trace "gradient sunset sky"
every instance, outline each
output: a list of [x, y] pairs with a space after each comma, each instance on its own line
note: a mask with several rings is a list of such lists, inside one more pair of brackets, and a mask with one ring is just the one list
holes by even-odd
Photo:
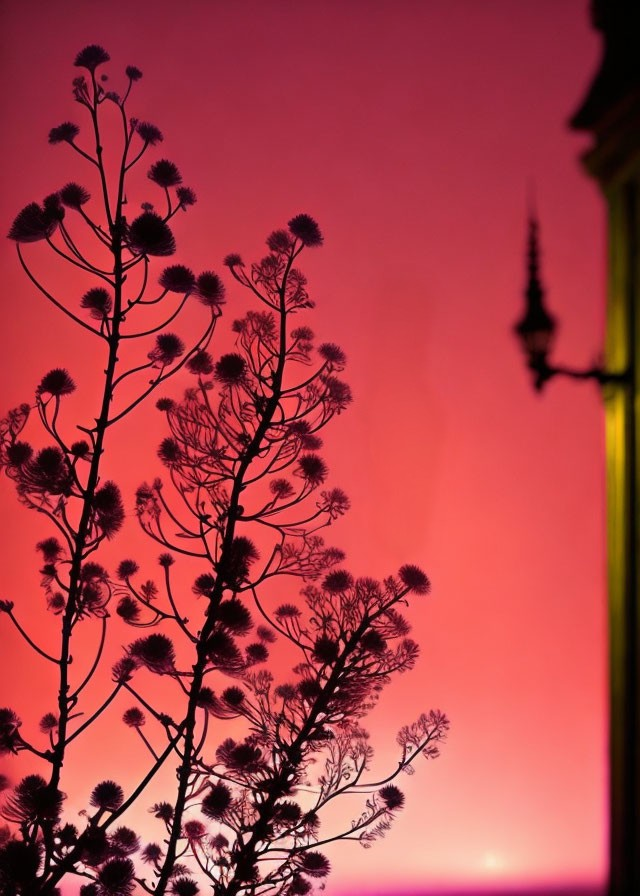
[[[47, 146], [49, 128], [78, 115], [69, 91], [75, 53], [88, 43], [101, 43], [113, 57], [107, 69], [115, 88], [129, 63], [145, 72], [129, 108], [164, 131], [161, 155], [176, 161], [199, 202], [176, 226], [177, 262], [221, 270], [223, 255], [236, 250], [248, 259], [260, 257], [265, 236], [301, 211], [316, 217], [326, 237], [323, 249], [306, 254], [305, 268], [317, 306], [312, 324], [321, 338], [344, 347], [355, 404], [325, 434], [333, 483], [349, 491], [353, 510], [332, 532], [332, 541], [346, 549], [353, 573], [383, 577], [407, 561], [423, 566], [433, 581], [433, 594], [413, 606], [414, 635], [423, 647], [419, 667], [386, 694], [369, 722], [380, 768], [394, 761], [394, 731], [424, 709], [440, 707], [452, 718], [451, 734], [437, 762], [419, 762], [415, 776], [402, 781], [408, 804], [389, 836], [369, 850], [341, 843], [333, 851], [328, 896], [417, 896], [453, 886], [496, 892], [503, 886], [601, 885], [606, 856], [606, 685], [602, 406], [595, 386], [554, 382], [543, 397], [534, 395], [510, 327], [521, 311], [528, 188], [534, 181], [549, 302], [561, 320], [557, 354], [567, 363], [590, 364], [602, 345], [605, 246], [603, 202], [577, 162], [588, 138], [570, 133], [565, 123], [583, 95], [598, 60], [600, 42], [588, 24], [588, 0], [118, 0], [23, 0], [0, 7], [4, 187], [0, 199], [5, 232], [19, 209], [83, 175], [67, 146]], [[91, 410], [93, 347], [43, 303], [19, 269], [13, 243], [2, 241], [1, 411], [30, 399], [43, 372], [66, 365], [81, 387], [75, 408]], [[33, 545], [45, 530], [17, 504], [11, 484], [2, 480], [0, 494], [4, 534], [0, 596], [17, 602], [47, 638]], [[155, 446], [164, 433], [162, 419], [149, 407], [114, 435], [108, 464], [133, 506], [133, 489], [156, 472]], [[0, 703], [40, 718], [46, 681], [24, 646], [2, 628], [4, 674]], [[130, 762], [117, 721], [102, 759]], [[123, 538], [139, 539], [133, 517]], [[232, 319], [234, 289], [230, 286], [227, 325]], [[187, 380], [171, 386], [178, 396]]]

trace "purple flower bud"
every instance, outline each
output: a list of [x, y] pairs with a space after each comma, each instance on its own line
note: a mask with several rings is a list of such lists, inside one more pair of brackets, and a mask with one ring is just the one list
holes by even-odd
[[138, 254], [161, 257], [172, 255], [175, 251], [175, 240], [170, 229], [164, 220], [156, 212], [145, 211], [132, 222], [128, 229], [128, 239], [132, 251]]
[[109, 61], [110, 57], [106, 50], [98, 45], [93, 44], [87, 46], [77, 54], [74, 63], [75, 67], [83, 67], [92, 72], [100, 65]]
[[45, 393], [57, 397], [68, 395], [74, 392], [76, 387], [67, 370], [59, 367], [48, 372], [42, 379], [38, 387], [37, 392], [39, 396]]
[[112, 300], [107, 290], [101, 287], [94, 287], [85, 293], [80, 302], [82, 308], [89, 311], [91, 317], [97, 320], [102, 320], [111, 313], [112, 307]]
[[221, 820], [233, 801], [231, 791], [223, 782], [218, 782], [212, 785], [202, 802], [202, 811], [205, 816], [216, 821]]
[[164, 269], [160, 276], [159, 281], [160, 286], [167, 291], [179, 293], [186, 293], [193, 290], [196, 281], [193, 272], [185, 266], [181, 265], [174, 265]]
[[51, 129], [48, 138], [48, 142], [53, 145], [63, 142], [71, 143], [79, 135], [79, 127], [75, 124], [71, 122], [63, 122], [63, 123]]
[[404, 804], [405, 800], [404, 794], [402, 792], [397, 786], [390, 784], [381, 788], [378, 794], [384, 803], [387, 809], [391, 811], [402, 808]]
[[399, 571], [399, 577], [405, 586], [411, 591], [418, 594], [425, 594], [429, 593], [431, 585], [429, 580], [425, 573], [418, 567], [414, 565], [407, 564], [401, 567]]
[[308, 215], [304, 214], [300, 214], [289, 220], [288, 225], [291, 233], [303, 243], [306, 247], [314, 247], [322, 245], [323, 239], [320, 229], [316, 221]]
[[63, 204], [72, 209], [78, 210], [90, 200], [90, 193], [83, 187], [75, 182], [70, 182], [61, 189], [59, 195]]
[[236, 353], [230, 353], [222, 356], [215, 365], [214, 374], [217, 380], [226, 386], [236, 385], [242, 382], [245, 376], [247, 368], [245, 359], [240, 355]]
[[216, 307], [224, 303], [225, 291], [224, 285], [218, 275], [210, 271], [205, 271], [197, 277], [195, 294], [203, 304], [209, 307]]
[[123, 713], [123, 721], [126, 726], [134, 728], [139, 728], [145, 725], [146, 719], [144, 713], [137, 707], [132, 707]]
[[90, 804], [94, 807], [102, 810], [115, 811], [121, 806], [124, 800], [124, 793], [120, 785], [111, 780], [107, 780], [98, 784], [92, 792], [90, 799]]
[[160, 130], [153, 124], [146, 122], [135, 122], [135, 130], [144, 142], [153, 146], [163, 141], [163, 136]]
[[304, 873], [310, 876], [319, 878], [327, 876], [330, 871], [330, 864], [328, 859], [321, 853], [314, 851], [307, 851], [301, 855], [300, 865]]
[[182, 180], [179, 170], [173, 162], [165, 159], [162, 159], [155, 162], [151, 167], [148, 173], [148, 178], [160, 186], [166, 188], [179, 185]]
[[183, 209], [184, 209], [195, 204], [197, 200], [196, 193], [190, 188], [181, 186], [176, 189], [176, 195], [179, 202]]

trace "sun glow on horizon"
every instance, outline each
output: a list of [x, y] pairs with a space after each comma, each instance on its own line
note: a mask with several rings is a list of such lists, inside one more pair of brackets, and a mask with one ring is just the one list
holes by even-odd
[[490, 851], [483, 854], [481, 865], [488, 872], [495, 873], [505, 871], [508, 866], [504, 857], [495, 851]]

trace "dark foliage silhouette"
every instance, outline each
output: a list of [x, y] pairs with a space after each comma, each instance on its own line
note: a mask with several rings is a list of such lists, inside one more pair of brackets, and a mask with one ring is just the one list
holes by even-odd
[[[128, 67], [123, 96], [105, 90], [95, 70], [110, 58], [100, 46], [88, 46], [76, 57], [75, 66], [87, 70], [73, 80], [73, 93], [89, 128], [67, 121], [49, 131], [49, 144], [65, 144], [76, 153], [97, 191], [94, 199], [84, 184], [68, 183], [41, 202], [30, 202], [15, 218], [8, 235], [15, 242], [20, 263], [32, 284], [55, 306], [102, 347], [98, 370], [104, 370], [100, 400], [91, 423], [74, 427], [64, 420], [64, 400], [77, 389], [70, 372], [60, 366], [43, 375], [33, 401], [11, 411], [0, 423], [0, 463], [14, 483], [21, 503], [49, 518], [53, 534], [38, 544], [47, 608], [59, 621], [59, 643], [53, 655], [40, 648], [28, 633], [24, 615], [7, 599], [0, 606], [58, 680], [57, 709], [44, 715], [40, 727], [46, 746], [37, 746], [38, 739], [24, 733], [18, 715], [11, 708], [0, 711], [0, 744], [3, 752], [28, 751], [48, 766], [47, 778], [31, 775], [18, 784], [3, 810], [20, 829], [21, 841], [11, 840], [2, 848], [2, 892], [21, 891], [22, 884], [5, 867], [21, 869], [15, 873], [30, 881], [28, 868], [36, 868], [43, 887], [53, 879], [73, 838], [69, 829], [60, 841], [59, 814], [63, 799], [60, 787], [67, 748], [105, 708], [88, 704], [85, 690], [99, 667], [105, 639], [113, 586], [105, 569], [93, 558], [105, 539], [113, 539], [124, 523], [124, 504], [117, 482], [104, 478], [104, 454], [108, 431], [208, 344], [220, 311], [216, 303], [208, 303], [202, 335], [187, 349], [177, 335], [167, 331], [194, 290], [192, 281], [183, 277], [179, 289], [163, 286], [175, 269], [155, 270], [151, 257], [171, 255], [176, 245], [172, 231], [174, 215], [196, 202], [191, 189], [181, 194], [156, 176], [157, 166], [172, 165], [173, 181], [180, 176], [171, 162], [154, 163], [150, 170], [155, 200], [165, 207], [161, 214], [142, 203], [142, 213], [127, 220], [132, 198], [129, 182], [132, 170], [144, 163], [150, 147], [162, 141], [160, 130], [128, 116], [128, 101], [133, 82], [141, 78], [139, 69]], [[48, 289], [34, 273], [46, 250], [84, 280], [76, 298], [65, 300]], [[71, 667], [73, 639], [87, 637], [86, 627], [99, 627], [96, 660], [83, 670]], [[36, 450], [24, 437], [35, 418], [48, 445]]]
[[[323, 531], [350, 508], [346, 493], [329, 485], [320, 431], [352, 401], [341, 375], [347, 359], [338, 345], [317, 342], [311, 328], [297, 320], [313, 308], [299, 256], [324, 242], [319, 226], [308, 214], [297, 215], [267, 238], [268, 255], [247, 268], [235, 253], [224, 260], [237, 292], [249, 296], [248, 310], [231, 324], [236, 344], [215, 356], [207, 348], [226, 295], [222, 279], [211, 270], [197, 275], [179, 263], [151, 276], [151, 258], [174, 254], [173, 215], [196, 202], [174, 162], [154, 160], [147, 175], [167, 203], [162, 215], [146, 202], [130, 222], [124, 216], [128, 172], [163, 138], [156, 126], [127, 117], [126, 102], [142, 72], [129, 65], [124, 97], [104, 90], [95, 72], [110, 56], [95, 44], [79, 52], [75, 63], [90, 73], [74, 80], [74, 97], [89, 113], [94, 151], [77, 142], [81, 131], [70, 121], [51, 129], [49, 143], [67, 143], [97, 174], [101, 200], [95, 204], [84, 187], [74, 183], [20, 211], [9, 233], [28, 278], [71, 319], [104, 343], [107, 355], [100, 411], [79, 442], [69, 442], [62, 425], [61, 404], [76, 388], [70, 372], [58, 367], [42, 377], [33, 405], [24, 404], [2, 420], [2, 462], [23, 503], [48, 517], [54, 534], [38, 543], [47, 607], [59, 629], [59, 651], [51, 656], [32, 639], [11, 601], [1, 607], [42, 661], [59, 676], [57, 711], [44, 713], [37, 733], [24, 733], [17, 709], [0, 708], [0, 748], [5, 754], [29, 750], [39, 770], [16, 782], [1, 807], [11, 827], [0, 847], [0, 894], [54, 894], [69, 877], [80, 876], [84, 896], [126, 896], [133, 893], [297, 896], [323, 886], [331, 866], [324, 849], [335, 840], [354, 840], [366, 847], [385, 834], [406, 799], [394, 780], [420, 756], [435, 757], [449, 725], [440, 711], [427, 712], [398, 732], [398, 761], [384, 777], [372, 775], [372, 749], [362, 721], [392, 677], [412, 668], [419, 653], [404, 612], [410, 596], [426, 596], [430, 582], [419, 567], [407, 564], [381, 582], [349, 573], [343, 552], [325, 542]], [[163, 395], [155, 401], [169, 428], [157, 451], [167, 477], [140, 484], [134, 499], [141, 529], [160, 546], [159, 583], [144, 577], [141, 561], [125, 558], [111, 574], [96, 558], [103, 541], [117, 537], [128, 501], [103, 470], [106, 433], [181, 368], [192, 381], [180, 401]], [[88, 806], [80, 819], [65, 817], [64, 773], [67, 748], [105, 712], [120, 718], [124, 737], [139, 738], [149, 759], [130, 793], [118, 783], [118, 765], [87, 786]], [[92, 280], [73, 310], [39, 284], [21, 246], [40, 241]], [[106, 110], [121, 121], [121, 154], [114, 187], [103, 161], [102, 120]], [[195, 343], [167, 330], [189, 298], [205, 307], [206, 325]], [[99, 649], [87, 669], [71, 667], [71, 644], [88, 625], [98, 629]], [[122, 824], [133, 803], [152, 800], [155, 840]], [[105, 674], [104, 645], [114, 623], [135, 629], [109, 673]], [[88, 231], [101, 255], [92, 262], [66, 220], [68, 209]], [[53, 444], [36, 451], [21, 436], [34, 415]], [[103, 702], [91, 706], [84, 689], [100, 675], [113, 683]], [[176, 769], [173, 790], [153, 789], [154, 776], [165, 764]], [[140, 345], [140, 359], [120, 369], [124, 339]], [[349, 822], [326, 809], [345, 796]], [[151, 321], [134, 330], [136, 315], [151, 315]]]

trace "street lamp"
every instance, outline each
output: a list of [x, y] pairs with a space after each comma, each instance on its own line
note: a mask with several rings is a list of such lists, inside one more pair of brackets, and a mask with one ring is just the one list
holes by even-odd
[[640, 157], [635, 172], [639, 184], [618, 186], [623, 202], [611, 188], [608, 193], [610, 208], [610, 279], [607, 309], [607, 358], [621, 370], [613, 372], [597, 365], [581, 370], [549, 362], [557, 321], [545, 306], [545, 291], [540, 279], [539, 226], [535, 213], [529, 213], [527, 244], [527, 272], [524, 315], [512, 327], [525, 355], [535, 390], [540, 392], [549, 380], [557, 375], [615, 385], [603, 392], [607, 451], [607, 510], [610, 714], [609, 729], [609, 896], [640, 894], [640, 589], [638, 580], [640, 548], [640, 430], [637, 411], [640, 401], [636, 346], [640, 333], [640, 258], [635, 248], [640, 244], [640, 199], [636, 205], [636, 194], [640, 195]]
[[596, 365], [583, 369], [577, 369], [563, 365], [551, 365], [548, 359], [553, 345], [557, 325], [554, 317], [544, 305], [545, 291], [540, 281], [539, 246], [539, 224], [534, 214], [530, 212], [528, 224], [527, 257], [527, 281], [524, 293], [526, 304], [524, 315], [514, 325], [513, 330], [520, 342], [533, 378], [533, 385], [536, 391], [541, 391], [550, 379], [559, 375], [582, 380], [592, 379], [601, 384], [629, 382], [629, 371], [611, 373]]
[[550, 365], [548, 358], [554, 326], [539, 313], [544, 309], [538, 277], [537, 225], [530, 229], [529, 281], [535, 288], [527, 290], [527, 311], [515, 329], [523, 343], [538, 391], [552, 377], [561, 374], [611, 385], [603, 390], [606, 455], [608, 621], [609, 658], [609, 896], [640, 895], [640, 355], [637, 348], [640, 341], [640, 3], [636, 0], [590, 0], [591, 21], [603, 38], [601, 61], [584, 99], [570, 120], [572, 129], [589, 132], [593, 141], [582, 157], [584, 167], [600, 186], [607, 208], [608, 259], [605, 348], [606, 370], [599, 366], [580, 371]]

